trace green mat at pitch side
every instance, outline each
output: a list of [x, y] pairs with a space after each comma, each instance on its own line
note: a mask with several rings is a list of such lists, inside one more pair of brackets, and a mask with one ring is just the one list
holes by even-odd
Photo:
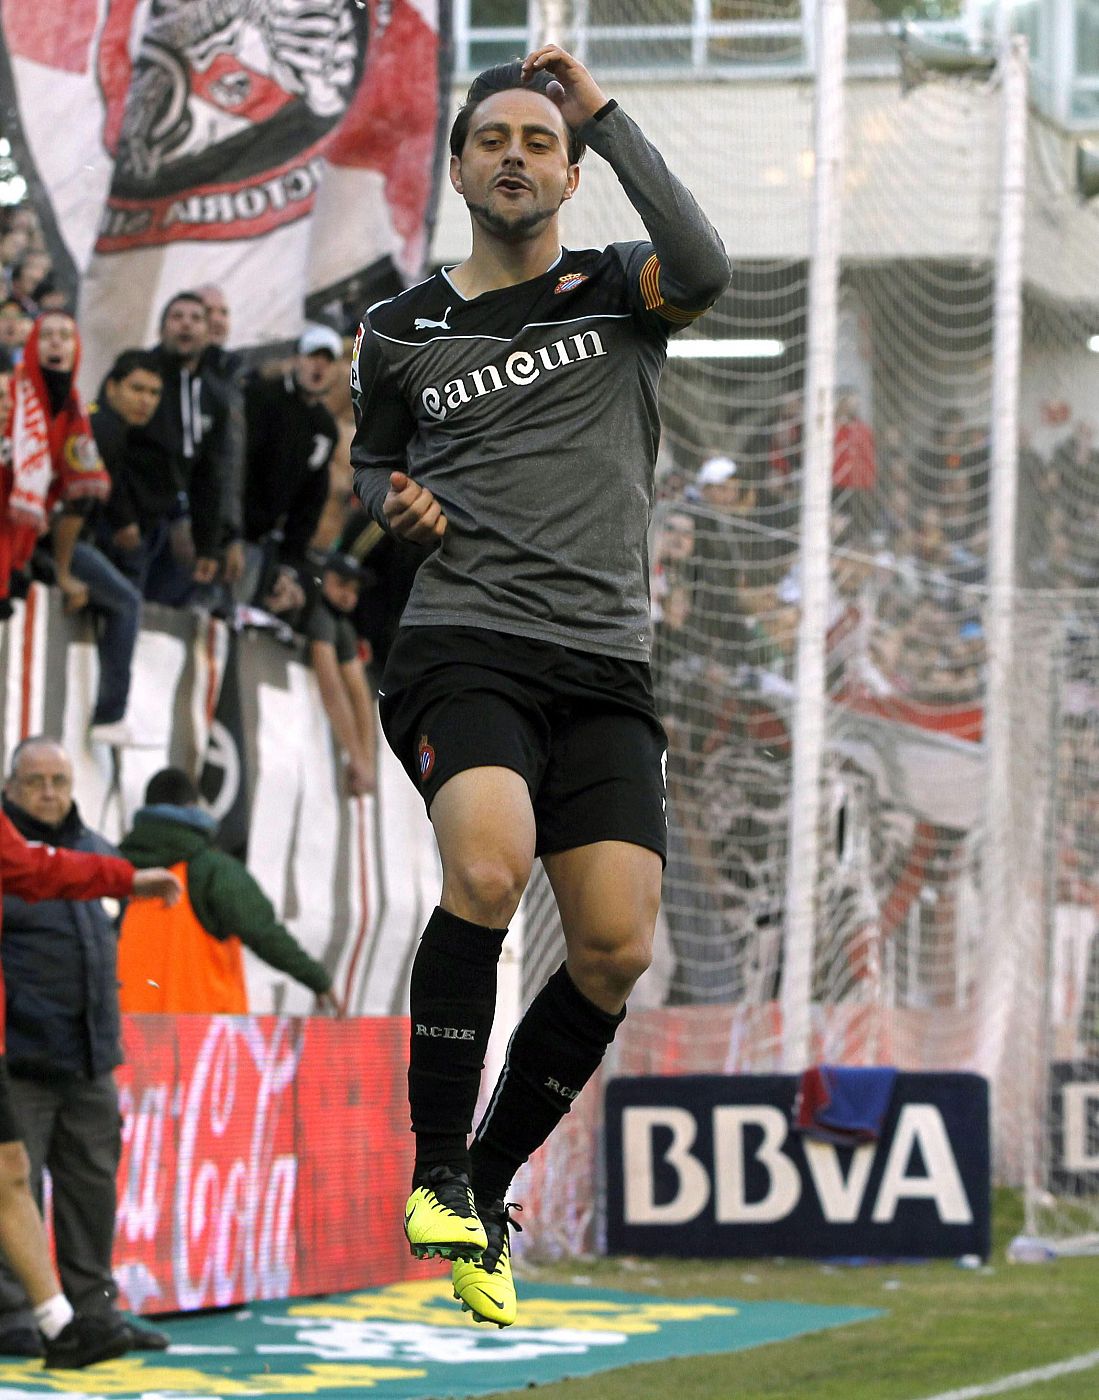
[[369, 1395], [374, 1400], [420, 1400], [483, 1395], [678, 1356], [732, 1352], [876, 1316], [867, 1309], [711, 1299], [657, 1299], [650, 1295], [523, 1282], [519, 1324], [504, 1330], [475, 1325], [453, 1301], [448, 1280], [402, 1284], [318, 1300], [257, 1304], [246, 1310], [183, 1319], [166, 1324], [173, 1343], [169, 1353], [133, 1355], [80, 1372], [45, 1372], [37, 1362], [0, 1362], [0, 1400], [40, 1396], [212, 1400], [241, 1396], [342, 1397]]

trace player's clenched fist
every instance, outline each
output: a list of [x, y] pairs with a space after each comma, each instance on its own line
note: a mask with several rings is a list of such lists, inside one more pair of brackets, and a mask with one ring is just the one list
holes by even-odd
[[383, 502], [383, 511], [390, 531], [399, 537], [421, 545], [429, 545], [441, 539], [446, 529], [446, 517], [430, 490], [414, 481], [404, 473], [395, 471], [390, 476], [390, 488]]

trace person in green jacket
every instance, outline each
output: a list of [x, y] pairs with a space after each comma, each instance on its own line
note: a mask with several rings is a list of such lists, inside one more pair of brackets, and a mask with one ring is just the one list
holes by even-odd
[[269, 965], [311, 989], [317, 996], [316, 1011], [344, 1014], [327, 970], [312, 958], [278, 919], [269, 899], [241, 861], [214, 846], [217, 821], [200, 807], [197, 788], [185, 771], [168, 767], [152, 776], [145, 791], [145, 805], [136, 813], [133, 826], [120, 845], [120, 852], [138, 868], [168, 866], [180, 877], [185, 895], [171, 918], [147, 917], [136, 903], [128, 909], [122, 923], [119, 951], [122, 1010], [132, 1012], [248, 1012], [241, 944]]

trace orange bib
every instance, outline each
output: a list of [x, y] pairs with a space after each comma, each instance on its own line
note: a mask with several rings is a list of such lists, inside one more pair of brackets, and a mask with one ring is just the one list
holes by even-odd
[[131, 900], [122, 921], [118, 957], [121, 1009], [127, 1013], [156, 1013], [247, 1014], [248, 1010], [241, 943], [235, 936], [222, 941], [208, 934], [197, 918], [189, 897], [187, 863], [182, 861], [171, 867], [183, 886], [182, 897], [171, 909], [154, 900]]

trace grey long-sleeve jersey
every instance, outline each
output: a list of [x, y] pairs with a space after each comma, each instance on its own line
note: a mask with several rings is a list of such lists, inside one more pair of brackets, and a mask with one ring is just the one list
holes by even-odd
[[463, 625], [547, 640], [581, 650], [638, 660], [649, 658], [648, 533], [659, 432], [657, 393], [670, 333], [706, 310], [729, 282], [729, 264], [722, 242], [694, 199], [627, 115], [615, 107], [603, 119], [586, 123], [581, 133], [592, 149], [610, 162], [652, 240], [610, 245], [606, 250], [565, 251], [541, 277], [465, 300], [444, 271], [369, 310], [361, 325], [351, 367], [357, 426], [351, 452], [356, 493], [380, 524], [391, 470], [401, 470], [432, 491], [447, 516], [447, 531], [418, 573], [401, 625]]

